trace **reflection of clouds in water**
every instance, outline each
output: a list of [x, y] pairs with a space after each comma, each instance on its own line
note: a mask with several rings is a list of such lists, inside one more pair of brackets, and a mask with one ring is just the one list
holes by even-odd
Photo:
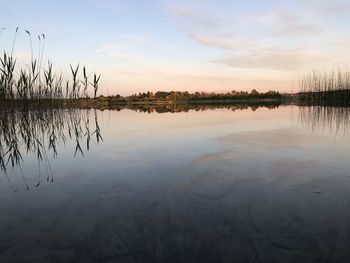
[[198, 158], [192, 161], [191, 164], [195, 164], [206, 163], [212, 161], [230, 160], [234, 157], [232, 151], [230, 150], [223, 150], [223, 151], [212, 153], [204, 154]]
[[[253, 131], [234, 133], [218, 138], [218, 142], [222, 144], [223, 150], [217, 152], [204, 154], [190, 163], [193, 164], [203, 164], [213, 162], [231, 162], [245, 161], [256, 158], [264, 158], [264, 155], [272, 154], [276, 153], [277, 154], [281, 151], [288, 154], [290, 150], [291, 152], [305, 148], [308, 148], [321, 143], [327, 141], [327, 137], [323, 136], [317, 136], [313, 134], [307, 134], [290, 129], [278, 129], [280, 130], [260, 131]], [[283, 155], [280, 156], [282, 159]]]
[[251, 147], [262, 147], [266, 149], [275, 148], [291, 148], [311, 146], [320, 142], [322, 138], [313, 134], [308, 134], [302, 133], [292, 129], [277, 129], [279, 130], [261, 131], [253, 131], [231, 134], [220, 139], [225, 143], [236, 145], [246, 145], [248, 150]]
[[[221, 150], [211, 153], [206, 153], [193, 160], [188, 167], [188, 174], [211, 174], [215, 177], [225, 175], [225, 179], [227, 184], [234, 183], [236, 180], [252, 178], [261, 180], [272, 183], [283, 182], [291, 185], [295, 185], [319, 177], [325, 177], [329, 175], [328, 171], [338, 170], [345, 166], [343, 161], [338, 162], [330, 161], [329, 157], [343, 160], [348, 152], [344, 145], [337, 145], [336, 151], [334, 148], [334, 140], [331, 136], [313, 134], [309, 132], [295, 129], [277, 129], [268, 131], [250, 131], [230, 134], [226, 136], [219, 137], [217, 141], [221, 146]], [[197, 177], [194, 181], [201, 179], [203, 177]]]
[[[202, 120], [198, 120], [199, 114], [186, 114], [187, 124], [179, 116], [171, 120], [174, 126], [198, 125], [220, 119], [228, 124], [228, 128], [218, 129], [215, 121], [206, 129], [190, 131], [196, 135], [192, 138], [185, 131], [166, 133], [162, 128], [171, 115], [163, 114], [164, 118], [148, 118], [142, 116], [138, 119], [124, 111], [114, 121], [116, 128], [111, 127], [106, 142], [93, 155], [94, 159], [76, 159], [69, 165], [62, 167], [62, 172], [68, 175], [64, 178], [56, 178], [56, 184], [49, 188], [42, 187], [35, 194], [19, 193], [11, 196], [6, 193], [0, 208], [4, 213], [0, 220], [3, 248], [0, 258], [19, 262], [20, 258], [62, 262], [100, 262], [115, 261], [123, 263], [154, 262], [245, 262], [341, 262], [341, 258], [348, 259], [348, 243], [349, 177], [340, 172], [348, 170], [348, 146], [334, 141], [330, 136], [313, 134], [308, 131], [297, 129], [275, 129], [280, 126], [289, 127], [288, 121], [269, 127], [281, 115], [288, 120], [289, 112], [285, 109], [279, 109], [264, 118], [257, 111], [248, 119], [244, 112], [239, 112], [240, 119], [223, 119], [224, 114], [233, 117], [232, 112], [217, 112], [204, 115]], [[84, 174], [77, 173], [75, 167], [83, 166]], [[142, 134], [133, 131], [129, 126], [141, 128]], [[75, 146], [63, 151], [69, 153]], [[129, 138], [127, 132], [119, 132], [124, 129], [130, 132]], [[14, 195], [19, 199], [13, 202]]]

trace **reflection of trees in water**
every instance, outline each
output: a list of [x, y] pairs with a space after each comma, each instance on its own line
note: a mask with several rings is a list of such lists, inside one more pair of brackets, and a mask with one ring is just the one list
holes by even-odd
[[[25, 187], [29, 190], [22, 168], [22, 164], [24, 161], [24, 154], [27, 156], [35, 156], [38, 163], [38, 181], [35, 186], [37, 187], [41, 184], [43, 169], [47, 174], [46, 181], [53, 182], [53, 173], [49, 161], [48, 154], [53, 154], [54, 158], [58, 154], [57, 149], [58, 145], [73, 141], [75, 142], [75, 149], [74, 156], [78, 153], [84, 155], [84, 149], [89, 150], [91, 140], [94, 139], [98, 142], [102, 140], [100, 128], [98, 123], [96, 111], [93, 111], [93, 117], [92, 119], [90, 110], [76, 110], [44, 109], [46, 110], [12, 111], [0, 111], [0, 169], [5, 175], [12, 189], [15, 190], [11, 183], [8, 173], [9, 168], [18, 168], [22, 177]], [[89, 123], [93, 118], [93, 124]]]
[[299, 108], [299, 120], [303, 126], [304, 125], [313, 131], [320, 130], [324, 131], [325, 130], [336, 133], [336, 134], [341, 133], [346, 133], [350, 132], [350, 107], [311, 106], [305, 106]]
[[254, 111], [260, 108], [275, 109], [283, 104], [279, 101], [263, 101], [259, 102], [255, 101], [253, 102], [248, 102], [226, 103], [190, 103], [176, 104], [172, 103], [166, 104], [144, 104], [140, 103], [138, 104], [134, 104], [114, 105], [103, 109], [115, 110], [119, 111], [122, 110], [127, 109], [139, 112], [143, 112], [152, 113], [154, 112], [159, 113], [172, 113], [181, 112], [198, 111], [202, 111], [220, 109], [231, 110], [231, 111], [252, 109], [250, 110]]
[[120, 107], [120, 109], [129, 109], [140, 112], [146, 112], [151, 113], [155, 112], [160, 113], [172, 113], [181, 112], [198, 111], [202, 111], [220, 109], [224, 109], [233, 111], [250, 109], [254, 111], [259, 108], [266, 108], [271, 109], [278, 108], [281, 104], [281, 102], [269, 101], [264, 101], [262, 102], [240, 103], [230, 103], [222, 104], [218, 103], [212, 104], [189, 104], [191, 103], [183, 104], [131, 104], [125, 105]]

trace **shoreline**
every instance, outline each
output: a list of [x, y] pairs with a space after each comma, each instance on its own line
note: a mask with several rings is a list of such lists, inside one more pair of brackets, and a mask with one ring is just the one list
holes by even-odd
[[113, 97], [100, 97], [96, 98], [86, 98], [70, 99], [26, 100], [0, 100], [0, 107], [22, 107], [29, 106], [27, 107], [36, 106], [46, 106], [70, 108], [71, 107], [96, 107], [103, 106], [110, 107], [117, 106], [140, 105], [204, 105], [227, 104], [259, 104], [282, 103], [290, 102], [293, 101], [289, 98], [257, 98], [235, 99], [213, 99], [179, 100], [154, 100], [132, 101], [114, 99]]

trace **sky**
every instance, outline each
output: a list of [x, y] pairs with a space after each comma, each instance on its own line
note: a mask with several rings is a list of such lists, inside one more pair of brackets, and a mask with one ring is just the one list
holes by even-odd
[[[298, 77], [313, 70], [330, 71], [339, 67], [346, 68], [350, 59], [349, 45], [350, 41], [350, 1], [346, 0], [212, 0], [63, 0], [56, 1], [43, 0], [0, 0], [1, 7], [0, 28], [5, 28], [0, 34], [0, 50], [11, 50], [15, 27], [19, 27], [14, 53], [20, 63], [26, 64], [30, 61], [31, 51], [29, 40], [24, 30], [29, 30], [33, 36], [43, 33], [46, 35], [44, 59], [52, 61], [57, 72], [69, 73], [69, 63], [86, 65], [88, 72], [101, 74], [101, 93], [105, 95], [127, 95], [145, 91], [170, 90], [191, 91], [222, 92], [257, 89], [258, 91], [277, 90], [281, 92], [290, 92], [294, 91]], [[39, 45], [38, 40], [33, 37], [34, 56], [37, 56]]]

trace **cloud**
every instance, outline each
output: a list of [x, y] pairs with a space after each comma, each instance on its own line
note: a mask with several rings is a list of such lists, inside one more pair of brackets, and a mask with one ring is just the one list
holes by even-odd
[[214, 63], [225, 65], [232, 67], [245, 68], [253, 68], [283, 70], [295, 70], [306, 65], [314, 62], [320, 59], [320, 55], [310, 50], [302, 48], [264, 48], [256, 50], [247, 52], [243, 54], [227, 54], [221, 58], [213, 60]]
[[305, 0], [307, 1], [302, 1], [302, 4], [303, 8], [307, 9], [311, 12], [317, 15], [332, 16], [339, 18], [339, 16], [346, 15], [347, 17], [350, 11], [350, 4], [348, 0], [322, 0], [324, 1], [316, 0]]
[[111, 68], [109, 69], [113, 75], [123, 75], [140, 76], [145, 74], [142, 72], [137, 71], [133, 70], [129, 70], [124, 68]]
[[222, 17], [207, 13], [207, 12], [196, 10], [192, 10], [188, 8], [177, 6], [173, 6], [169, 8], [172, 15], [179, 19], [180, 23], [184, 24], [184, 26], [189, 26], [195, 27], [198, 29], [216, 29], [225, 27], [228, 23]]
[[108, 58], [124, 60], [135, 61], [141, 58], [135, 55], [135, 51], [140, 50], [140, 47], [144, 48], [143, 46], [147, 41], [150, 36], [151, 35], [143, 33], [145, 34], [121, 34], [114, 39], [108, 43], [101, 46], [94, 50], [99, 58]]
[[149, 34], [134, 34], [136, 35], [128, 34], [124, 34], [120, 35], [120, 38], [124, 40], [128, 40], [136, 43], [141, 44], [145, 43], [148, 39], [149, 38]]
[[121, 46], [120, 45], [112, 44], [107, 44], [100, 47], [95, 50], [99, 57], [107, 57], [115, 59], [115, 58], [122, 59], [131, 59], [130, 55], [129, 55], [123, 51]]
[[206, 36], [196, 35], [189, 34], [189, 37], [196, 42], [203, 45], [223, 49], [233, 49], [240, 48], [244, 47], [247, 43], [246, 41], [242, 40], [231, 40], [219, 38], [210, 37]]
[[246, 9], [247, 5], [252, 4], [256, 5], [255, 1], [248, 0], [247, 4], [237, 5], [232, 3], [231, 10], [234, 6], [234, 19], [231, 19], [230, 5], [225, 9], [220, 9], [220, 13], [216, 11], [210, 12], [204, 12], [200, 6], [193, 5], [173, 8], [171, 13], [184, 25], [180, 28], [191, 40], [203, 46], [221, 49], [224, 53], [215, 58], [208, 58], [209, 62], [236, 68], [243, 68], [296, 71], [307, 67], [311, 68], [319, 63], [335, 61], [336, 52], [329, 50], [335, 37], [344, 39], [346, 34], [341, 34], [342, 28], [334, 28], [334, 24], [339, 22], [335, 15], [338, 10], [350, 8], [350, 3], [341, 0], [335, 1], [326, 0], [322, 1], [310, 0], [292, 2], [280, 4], [270, 2], [267, 8]]
[[[323, 28], [318, 24], [313, 24], [309, 22], [303, 21], [305, 20], [302, 16], [285, 11], [281, 11], [273, 15], [274, 20], [272, 25], [274, 28], [273, 30], [276, 35], [283, 36], [298, 36], [296, 35], [309, 36], [321, 33]], [[310, 18], [307, 20], [311, 20]]]

